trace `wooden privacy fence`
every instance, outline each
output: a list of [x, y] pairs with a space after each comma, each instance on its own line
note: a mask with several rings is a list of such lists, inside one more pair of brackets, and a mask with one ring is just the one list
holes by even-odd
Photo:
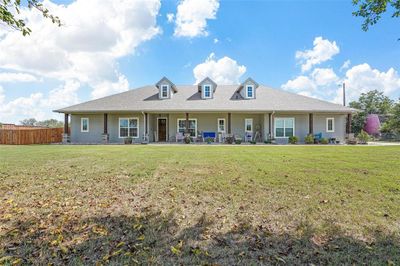
[[23, 129], [17, 128], [19, 129], [0, 129], [0, 144], [11, 144], [15, 145], [36, 144], [57, 143], [62, 141], [63, 128], [37, 128]]

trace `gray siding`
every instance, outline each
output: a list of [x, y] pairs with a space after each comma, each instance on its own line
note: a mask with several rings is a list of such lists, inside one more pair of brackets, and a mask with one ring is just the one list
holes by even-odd
[[[104, 125], [103, 114], [80, 115], [74, 114], [71, 117], [71, 142], [88, 144], [93, 143], [102, 143], [103, 125]], [[314, 134], [321, 132], [324, 138], [335, 138], [343, 142], [345, 141], [345, 131], [346, 115], [338, 114], [314, 114]], [[255, 114], [231, 113], [232, 129], [232, 134], [244, 138], [245, 132], [245, 118], [253, 118], [253, 135], [258, 126], [264, 141], [267, 138], [269, 130], [269, 117], [268, 113], [260, 114]], [[142, 113], [127, 113], [125, 114], [108, 114], [108, 130], [110, 143], [123, 143], [124, 138], [119, 138], [119, 118], [136, 117], [139, 121], [139, 134], [138, 138], [134, 138], [134, 143], [139, 143], [143, 140], [144, 130], [144, 118]], [[171, 114], [149, 114], [149, 136], [150, 142], [156, 141], [154, 133], [157, 131], [157, 117], [167, 117], [167, 136], [169, 141], [175, 141], [177, 129], [177, 118], [185, 119], [185, 113], [173, 113]], [[190, 113], [188, 118], [197, 118], [197, 131], [207, 131], [218, 132], [217, 120], [221, 117], [225, 119], [226, 132], [228, 132], [228, 113]], [[295, 118], [295, 134], [299, 139], [301, 144], [309, 132], [309, 114], [292, 114], [274, 113], [273, 118], [282, 117], [291, 117]], [[89, 132], [81, 132], [81, 118], [89, 117]], [[326, 118], [334, 117], [334, 132], [326, 132]], [[271, 131], [274, 136], [274, 128], [274, 121], [273, 119]]]

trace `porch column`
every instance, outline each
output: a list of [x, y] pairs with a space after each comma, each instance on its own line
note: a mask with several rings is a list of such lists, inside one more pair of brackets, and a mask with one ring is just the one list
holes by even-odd
[[268, 127], [268, 135], [271, 139], [272, 137], [272, 113], [269, 113], [268, 116], [268, 124], [269, 122]]
[[145, 113], [145, 133], [147, 137], [148, 135], [148, 128], [149, 124], [148, 121], [148, 113]]
[[274, 138], [274, 129], [273, 131], [274, 125], [274, 120], [273, 122], [274, 118], [274, 113], [271, 113], [270, 116], [270, 127], [271, 135], [271, 139]]
[[108, 115], [109, 114], [105, 113], [104, 114], [103, 123], [104, 121], [103, 128], [103, 133], [102, 138], [103, 136], [103, 143], [108, 143], [109, 139], [108, 130]]
[[352, 132], [351, 123], [352, 125], [352, 115], [350, 112], [347, 116], [346, 127], [346, 132], [347, 134], [351, 134]]
[[185, 134], [188, 134], [189, 132], [189, 113], [186, 113], [185, 128]]
[[231, 125], [231, 113], [228, 113], [228, 133], [229, 135], [232, 134]]
[[311, 112], [309, 115], [309, 134], [312, 135], [313, 133], [313, 115]]
[[70, 142], [69, 133], [69, 125], [68, 127], [69, 119], [69, 114], [65, 113], [64, 116], [64, 132], [62, 136], [62, 143], [66, 144], [66, 143]]

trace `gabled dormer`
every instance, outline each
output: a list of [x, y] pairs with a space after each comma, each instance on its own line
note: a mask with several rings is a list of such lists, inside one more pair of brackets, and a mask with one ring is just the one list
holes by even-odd
[[214, 94], [216, 90], [217, 84], [208, 77], [207, 77], [201, 81], [198, 85], [198, 92], [200, 92], [202, 100], [203, 99], [212, 99]]
[[259, 84], [252, 79], [250, 78], [248, 78], [241, 84], [237, 90], [237, 94], [238, 93], [245, 99], [255, 99], [256, 97], [256, 89], [258, 88]]
[[172, 98], [173, 94], [176, 93], [177, 93], [177, 89], [175, 85], [168, 79], [165, 77], [163, 77], [160, 81], [156, 83], [156, 87], [158, 88], [159, 92], [159, 99], [168, 99]]

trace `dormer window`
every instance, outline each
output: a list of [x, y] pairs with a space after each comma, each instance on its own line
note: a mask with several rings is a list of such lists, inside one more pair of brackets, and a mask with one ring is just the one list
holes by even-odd
[[163, 77], [158, 83], [157, 81], [156, 87], [157, 87], [159, 91], [158, 94], [158, 98], [161, 99], [167, 99], [172, 98], [173, 94], [178, 92], [177, 89], [177, 87], [169, 80], [165, 77]]
[[212, 98], [212, 94], [211, 85], [204, 85], [203, 88], [203, 98], [207, 99]]
[[252, 85], [247, 85], [246, 88], [246, 98], [254, 98], [254, 86]]
[[169, 86], [167, 85], [161, 85], [161, 93], [160, 98], [164, 99], [169, 98]]

